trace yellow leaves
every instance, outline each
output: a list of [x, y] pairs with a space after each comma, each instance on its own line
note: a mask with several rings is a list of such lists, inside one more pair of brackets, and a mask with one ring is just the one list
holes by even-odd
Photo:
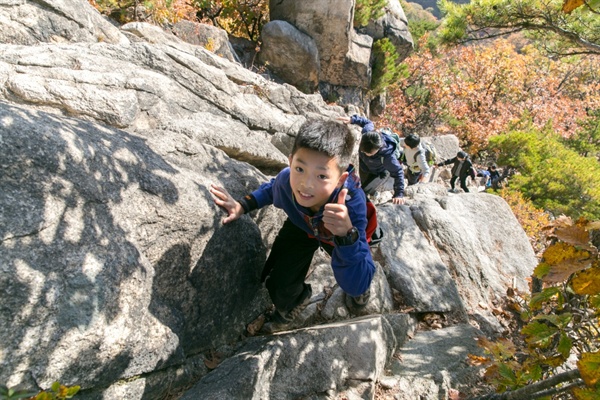
[[588, 387], [593, 387], [600, 382], [600, 352], [595, 352], [593, 353], [583, 353], [577, 363], [578, 368], [581, 374], [582, 378]]
[[577, 273], [573, 279], [571, 284], [573, 289], [577, 294], [582, 295], [595, 295], [600, 293], [600, 268], [590, 268], [590, 269]]
[[488, 364], [491, 360], [489, 357], [484, 357], [471, 354], [468, 354], [468, 358], [467, 363], [472, 366], [479, 366]]
[[551, 232], [560, 242], [550, 246], [543, 252], [543, 260], [536, 268], [533, 273], [547, 283], [557, 283], [565, 281], [573, 274], [577, 274], [573, 280], [573, 288], [579, 294], [596, 294], [600, 285], [600, 278], [596, 268], [585, 271], [597, 262], [598, 250], [590, 244], [590, 237], [589, 230], [596, 229], [600, 226], [599, 222], [589, 222], [581, 219], [574, 223], [569, 217], [561, 216], [554, 221], [548, 228]]
[[584, 0], [565, 0], [562, 7], [562, 11], [567, 14], [572, 12], [575, 9], [583, 5], [584, 4]]
[[591, 265], [590, 252], [583, 250], [579, 250], [572, 245], [560, 242], [548, 247], [543, 254], [543, 262], [538, 265], [535, 270], [536, 276], [542, 278], [544, 282], [551, 283], [563, 282], [572, 274], [587, 268]]

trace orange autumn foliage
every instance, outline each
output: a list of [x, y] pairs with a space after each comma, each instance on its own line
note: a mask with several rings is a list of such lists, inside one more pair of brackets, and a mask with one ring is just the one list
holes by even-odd
[[434, 54], [424, 45], [420, 46], [421, 51], [404, 60], [409, 69], [406, 77], [398, 80], [388, 93], [388, 106], [381, 118], [387, 125], [402, 129], [405, 133], [416, 132], [426, 136], [452, 133], [458, 136], [463, 146], [473, 154], [486, 147], [488, 138], [503, 132], [527, 112], [536, 126], [541, 127], [551, 121], [554, 129], [562, 136], [569, 137], [578, 129], [578, 121], [586, 118], [586, 111], [600, 108], [600, 73], [595, 66], [598, 60], [584, 58], [567, 62], [549, 59], [526, 45], [519, 53], [510, 41], [503, 39], [486, 46], [462, 46], [441, 50], [439, 55]]

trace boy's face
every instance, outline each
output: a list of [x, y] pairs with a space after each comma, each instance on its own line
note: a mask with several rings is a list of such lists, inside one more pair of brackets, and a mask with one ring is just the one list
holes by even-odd
[[290, 178], [291, 189], [296, 200], [301, 206], [308, 208], [316, 212], [325, 204], [335, 189], [341, 187], [348, 176], [348, 172], [341, 173], [337, 164], [337, 158], [331, 158], [325, 154], [312, 150], [299, 148], [294, 155], [289, 158], [291, 171]]

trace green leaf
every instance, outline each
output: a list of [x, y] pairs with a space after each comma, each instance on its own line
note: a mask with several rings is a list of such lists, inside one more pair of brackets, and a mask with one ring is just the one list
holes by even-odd
[[555, 296], [560, 293], [560, 288], [556, 287], [550, 287], [544, 289], [540, 292], [533, 295], [529, 303], [531, 309], [539, 309], [543, 303], [551, 300]]
[[545, 315], [539, 315], [534, 318], [534, 320], [546, 320], [550, 322], [557, 327], [562, 330], [568, 326], [572, 319], [572, 313], [565, 313], [558, 315], [553, 314]]
[[538, 278], [541, 279], [546, 275], [548, 274], [552, 266], [544, 262], [540, 262], [534, 270], [533, 275]]
[[503, 363], [498, 366], [499, 367], [498, 369], [499, 375], [503, 378], [503, 382], [508, 386], [512, 387], [516, 385], [517, 381], [514, 371], [507, 365]]
[[563, 332], [560, 336], [559, 344], [558, 345], [557, 350], [563, 357], [567, 358], [569, 355], [572, 348], [572, 341], [568, 336], [567, 334]]
[[67, 398], [71, 398], [80, 390], [80, 386], [76, 385], [76, 386], [69, 387], [67, 391]]
[[542, 348], [548, 347], [552, 342], [553, 337], [558, 333], [558, 328], [551, 326], [535, 321], [533, 321], [524, 327], [521, 332], [527, 337], [525, 339], [528, 344]]
[[57, 381], [53, 383], [51, 387], [52, 391], [57, 392], [59, 392], [60, 388], [60, 383]]

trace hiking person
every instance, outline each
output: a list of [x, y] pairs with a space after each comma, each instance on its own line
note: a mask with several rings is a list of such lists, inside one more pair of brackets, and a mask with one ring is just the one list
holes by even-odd
[[455, 184], [456, 180], [460, 178], [460, 187], [466, 192], [470, 192], [466, 184], [466, 179], [469, 175], [474, 181], [475, 175], [473, 165], [467, 154], [463, 151], [459, 151], [455, 157], [441, 162], [436, 165], [439, 167], [446, 165], [453, 164], [451, 171], [452, 179], [451, 177], [450, 183], [451, 187], [450, 191], [456, 193]]
[[420, 137], [415, 134], [410, 134], [405, 137], [403, 142], [404, 150], [404, 161], [407, 165], [406, 176], [409, 185], [425, 182], [429, 179], [430, 169], [426, 156], [426, 152], [421, 143]]
[[366, 194], [376, 196], [378, 188], [393, 189], [392, 204], [404, 204], [404, 173], [403, 168], [398, 159], [400, 152], [400, 138], [395, 139], [391, 135], [375, 130], [374, 123], [367, 118], [356, 115], [349, 117], [339, 117], [338, 120], [347, 124], [355, 124], [362, 127], [362, 134], [359, 146], [359, 173], [362, 187]]
[[490, 175], [489, 176], [489, 185], [485, 186], [491, 187], [496, 190], [501, 187], [501, 176], [500, 172], [497, 168], [497, 165], [494, 163], [489, 166], [488, 171]]
[[355, 144], [354, 136], [348, 127], [335, 121], [318, 121], [306, 121], [300, 128], [289, 157], [289, 165], [276, 176], [242, 199], [236, 200], [223, 188], [213, 184], [210, 190], [216, 203], [228, 212], [222, 223], [229, 223], [254, 210], [271, 204], [286, 211], [287, 217], [274, 242], [262, 273], [262, 277], [275, 308], [270, 321], [263, 326], [263, 331], [268, 333], [295, 327], [295, 319], [309, 303], [313, 288], [304, 282], [315, 251], [321, 247], [331, 256], [331, 265], [336, 281], [350, 299], [349, 303], [358, 310], [366, 305], [370, 296], [370, 285], [376, 271], [367, 240], [367, 199], [360, 187], [359, 178], [350, 162]]

